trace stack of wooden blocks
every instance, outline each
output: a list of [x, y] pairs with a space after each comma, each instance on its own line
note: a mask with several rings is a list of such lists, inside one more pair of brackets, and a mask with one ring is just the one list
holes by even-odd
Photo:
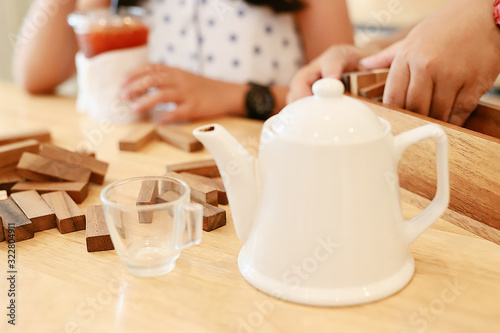
[[206, 160], [187, 163], [176, 164], [168, 166], [166, 176], [179, 179], [187, 183], [191, 189], [191, 201], [203, 205], [203, 231], [210, 231], [226, 225], [226, 211], [218, 206], [218, 204], [227, 205], [228, 203], [227, 195], [218, 169], [214, 160]]
[[[226, 211], [217, 205], [228, 205], [225, 189], [215, 162], [212, 160], [201, 161], [172, 165], [168, 166], [166, 176], [175, 178], [185, 181], [191, 188], [191, 201], [203, 205], [203, 231], [211, 231], [225, 225], [226, 223]], [[119, 142], [119, 150], [136, 152], [142, 149], [150, 142], [159, 139], [178, 148], [188, 152], [194, 152], [203, 149], [203, 145], [190, 133], [187, 133], [173, 126], [164, 126], [146, 125], [139, 128], [134, 128], [125, 136]], [[144, 186], [144, 195], [139, 197], [144, 197], [143, 204], [170, 201], [174, 200], [177, 196], [173, 193], [168, 193], [158, 194], [154, 191], [149, 191], [151, 186]]]
[[109, 164], [97, 159], [92, 154], [74, 152], [55, 145], [51, 144], [51, 136], [48, 130], [36, 130], [34, 131], [18, 132], [14, 135], [5, 135], [0, 138], [0, 190], [4, 194], [0, 204], [0, 217], [2, 224], [0, 240], [11, 238], [15, 242], [35, 237], [33, 233], [53, 228], [57, 228], [63, 234], [86, 229], [86, 217], [77, 204], [82, 202], [87, 198], [89, 182], [102, 184]]
[[343, 74], [342, 81], [345, 87], [345, 91], [357, 96], [373, 99], [378, 101], [382, 100], [386, 80], [390, 69], [377, 69], [377, 70], [362, 72], [352, 72]]
[[[102, 205], [89, 205], [85, 215], [78, 206], [87, 197], [89, 183], [103, 184], [108, 164], [95, 158], [93, 154], [73, 152], [50, 143], [52, 135], [46, 130], [35, 130], [0, 137], [0, 224], [0, 242], [10, 237], [15, 242], [33, 238], [35, 232], [56, 228], [63, 234], [86, 229], [86, 243], [88, 252], [110, 250], [114, 248], [105, 223], [104, 213]], [[183, 180], [191, 187], [191, 200], [203, 205], [203, 229], [208, 232], [226, 224], [226, 211], [217, 204], [228, 205], [227, 196], [216, 165], [212, 160], [170, 166], [166, 175]], [[120, 141], [120, 150], [137, 151], [154, 139], [158, 138], [180, 149], [190, 152], [202, 149], [202, 144], [189, 133], [181, 131], [174, 127], [148, 125], [139, 130], [135, 130]], [[136, 204], [149, 204], [174, 200], [172, 193], [158, 193], [145, 185]]]

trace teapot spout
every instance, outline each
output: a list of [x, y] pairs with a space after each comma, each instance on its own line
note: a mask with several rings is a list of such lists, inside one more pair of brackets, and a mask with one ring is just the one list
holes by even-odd
[[222, 178], [226, 190], [237, 235], [240, 240], [245, 243], [251, 230], [257, 209], [258, 193], [258, 184], [256, 174], [255, 158], [223, 127], [217, 124], [211, 124], [196, 128], [192, 133], [209, 151], [214, 158]]

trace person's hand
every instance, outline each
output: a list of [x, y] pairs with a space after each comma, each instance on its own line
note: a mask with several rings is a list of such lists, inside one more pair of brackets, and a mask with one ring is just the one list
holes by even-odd
[[231, 113], [236, 114], [243, 102], [244, 86], [213, 80], [178, 69], [159, 64], [149, 64], [140, 67], [129, 74], [122, 85], [122, 97], [130, 101], [133, 112], [143, 113], [155, 108], [159, 103], [177, 103], [176, 111], [164, 112], [160, 119], [155, 119], [160, 122], [173, 122], [185, 120], [196, 120], [202, 118], [213, 117]]
[[484, 0], [478, 1], [454, 0], [448, 2], [439, 10], [416, 26], [406, 38], [377, 54], [361, 60], [362, 67], [372, 69], [391, 66], [384, 93], [383, 102], [410, 110], [461, 126], [466, 120], [477, 104], [481, 96], [490, 89], [500, 71], [500, 29], [494, 25], [492, 2]]
[[290, 84], [290, 89], [287, 98], [287, 103], [294, 101], [312, 94], [311, 89], [313, 83], [318, 79], [327, 77], [340, 79], [343, 72], [360, 70], [358, 63], [361, 58], [372, 53], [369, 49], [364, 49], [349, 45], [334, 45], [328, 49], [321, 55], [305, 66], [300, 69], [293, 77]]

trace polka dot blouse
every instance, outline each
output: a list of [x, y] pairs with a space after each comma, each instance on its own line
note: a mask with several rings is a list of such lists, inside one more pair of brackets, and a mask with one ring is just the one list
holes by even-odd
[[266, 7], [250, 5], [241, 0], [153, 0], [151, 5], [150, 61], [176, 67], [214, 79], [231, 82], [242, 83], [251, 81], [265, 85], [287, 85], [293, 75], [304, 63], [304, 57], [300, 37], [295, 26], [292, 14], [276, 14]]

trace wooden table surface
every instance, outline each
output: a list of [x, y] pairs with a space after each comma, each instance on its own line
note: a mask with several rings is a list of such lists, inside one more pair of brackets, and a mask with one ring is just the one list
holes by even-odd
[[[441, 219], [416, 240], [410, 249], [416, 261], [416, 274], [408, 286], [392, 297], [365, 305], [346, 307], [311, 307], [275, 299], [253, 288], [242, 277], [237, 268], [237, 254], [242, 245], [236, 236], [229, 213], [228, 225], [209, 233], [204, 232], [201, 244], [183, 251], [174, 270], [166, 275], [153, 278], [140, 278], [128, 274], [115, 251], [87, 253], [85, 243], [85, 231], [61, 235], [56, 229], [36, 233], [34, 238], [16, 244], [17, 265], [16, 326], [7, 325], [7, 242], [0, 243], [1, 258], [0, 263], [0, 332], [270, 332], [500, 332], [500, 247]], [[117, 180], [134, 176], [164, 174], [166, 164], [209, 158], [208, 152], [186, 153], [161, 142], [154, 142], [138, 153], [120, 152], [116, 141], [132, 126], [103, 126], [75, 112], [74, 99], [62, 97], [29, 97], [11, 85], [0, 83], [0, 133], [43, 126], [51, 130], [54, 143], [71, 148], [92, 146], [99, 158], [111, 163], [103, 186], [91, 184], [89, 196], [80, 206], [83, 210], [89, 205], [99, 203], [99, 193], [104, 186]], [[216, 119], [252, 151], [256, 149], [262, 123], [238, 118]], [[415, 215], [420, 211], [407, 202], [402, 203], [405, 219]], [[187, 129], [196, 127], [199, 123], [182, 125]]]

